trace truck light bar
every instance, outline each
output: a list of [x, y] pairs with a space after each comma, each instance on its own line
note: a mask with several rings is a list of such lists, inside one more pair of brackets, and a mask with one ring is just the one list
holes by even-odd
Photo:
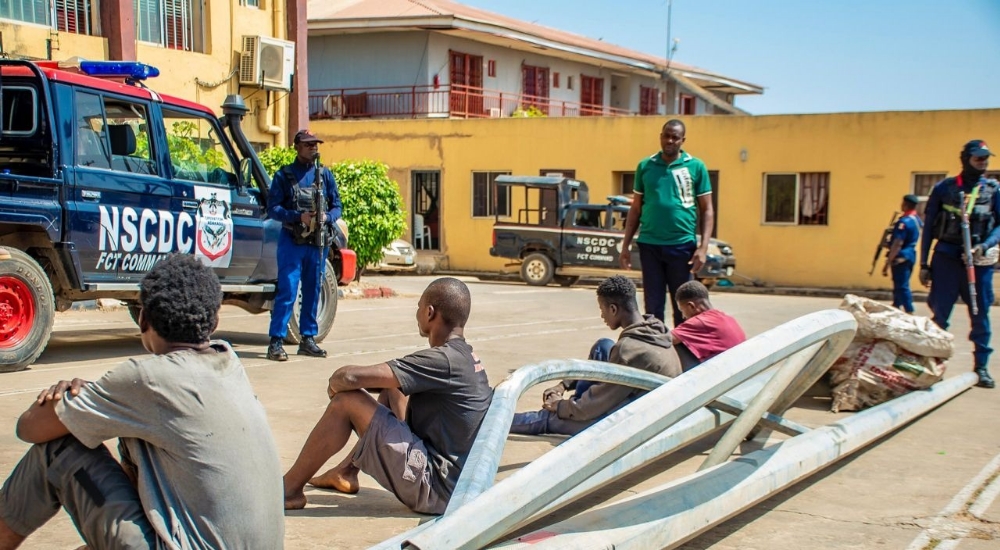
[[89, 61], [77, 59], [58, 64], [60, 68], [74, 68], [89, 76], [100, 77], [124, 77], [139, 80], [159, 76], [159, 70], [155, 67], [140, 62], [124, 61]]

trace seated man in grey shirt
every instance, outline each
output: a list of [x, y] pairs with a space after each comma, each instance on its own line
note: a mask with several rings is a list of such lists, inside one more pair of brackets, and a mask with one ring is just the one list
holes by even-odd
[[[303, 491], [306, 484], [348, 492], [357, 492], [359, 470], [369, 474], [413, 511], [430, 514], [443, 514], [493, 397], [484, 367], [464, 338], [464, 327], [470, 312], [472, 298], [466, 285], [453, 277], [434, 280], [425, 290], [418, 303], [417, 324], [421, 336], [427, 337], [431, 348], [401, 358], [370, 366], [345, 366], [335, 371], [330, 379], [328, 394], [331, 400], [319, 422], [309, 435], [299, 456], [284, 477], [285, 509], [303, 508], [308, 501]], [[319, 477], [313, 477], [326, 462], [346, 445], [352, 430], [361, 438], [353, 452], [336, 467]], [[378, 401], [362, 389], [381, 389]]]
[[[17, 436], [32, 445], [0, 490], [0, 550], [13, 549], [64, 507], [90, 548], [240, 548], [269, 550], [283, 547], [284, 518], [281, 502], [280, 462], [263, 407], [259, 404], [238, 357], [226, 342], [208, 340], [217, 325], [222, 294], [217, 275], [192, 255], [172, 255], [159, 263], [141, 280], [139, 326], [143, 346], [154, 355], [124, 362], [95, 382], [63, 381], [42, 392], [17, 422]], [[121, 462], [115, 460], [102, 442], [118, 437]]]

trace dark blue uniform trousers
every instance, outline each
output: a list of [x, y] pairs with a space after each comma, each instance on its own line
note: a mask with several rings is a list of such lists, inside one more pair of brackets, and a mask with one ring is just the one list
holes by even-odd
[[[935, 251], [931, 265], [931, 288], [928, 298], [928, 303], [933, 313], [933, 321], [945, 331], [949, 326], [948, 319], [959, 296], [966, 305], [970, 303], [969, 288], [965, 266], [960, 258]], [[990, 322], [988, 313], [994, 299], [993, 286], [993, 266], [975, 267], [978, 314], [971, 317], [971, 331], [969, 337], [974, 345], [975, 367], [986, 367], [993, 350], [990, 346], [991, 332]]]
[[910, 287], [910, 282], [913, 266], [912, 262], [907, 261], [902, 263], [892, 265], [891, 269], [893, 284], [893, 307], [901, 308], [907, 313], [914, 313], [914, 308], [912, 294]]
[[652, 315], [665, 322], [666, 291], [670, 292], [674, 327], [685, 321], [674, 299], [677, 289], [692, 278], [690, 261], [697, 247], [695, 243], [676, 245], [655, 245], [638, 243], [641, 264], [645, 312]]
[[318, 333], [317, 317], [318, 301], [326, 265], [327, 248], [306, 244], [300, 245], [295, 243], [288, 231], [281, 230], [277, 250], [278, 277], [276, 293], [269, 331], [269, 336], [273, 338], [284, 338], [287, 333], [287, 328], [301, 281], [302, 296], [299, 328], [302, 336], [314, 336]]

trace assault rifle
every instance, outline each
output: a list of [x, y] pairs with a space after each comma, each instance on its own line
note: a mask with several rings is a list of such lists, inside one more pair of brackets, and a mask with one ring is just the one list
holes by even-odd
[[965, 265], [966, 265], [970, 301], [969, 306], [973, 316], [978, 315], [977, 295], [975, 285], [975, 271], [971, 240], [970, 227], [968, 209], [966, 205], [966, 196], [964, 191], [959, 191], [959, 200], [961, 216], [961, 227], [962, 233]]
[[887, 250], [891, 247], [892, 235], [895, 225], [898, 220], [899, 212], [894, 212], [888, 225], [884, 230], [876, 248], [872, 261], [871, 268], [869, 272], [870, 277], [874, 272], [883, 249]]
[[327, 246], [325, 226], [328, 209], [327, 199], [325, 193], [325, 183], [322, 177], [322, 166], [320, 162], [320, 156], [317, 152], [314, 162], [314, 190], [313, 203], [315, 206], [315, 215], [312, 219], [313, 227], [313, 238], [315, 246], [322, 247]]

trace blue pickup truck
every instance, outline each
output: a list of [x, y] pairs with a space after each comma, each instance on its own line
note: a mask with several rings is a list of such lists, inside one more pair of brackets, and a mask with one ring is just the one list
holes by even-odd
[[[239, 125], [247, 110], [240, 95], [228, 96], [219, 118], [206, 106], [155, 92], [143, 80], [159, 73], [153, 66], [129, 62], [37, 62], [2, 60], [0, 64], [0, 340], [0, 373], [24, 369], [39, 357], [49, 340], [55, 312], [68, 309], [76, 301], [110, 298], [123, 300], [136, 318], [139, 281], [158, 262], [171, 253], [193, 254], [216, 271], [222, 284], [224, 302], [257, 314], [271, 309], [277, 276], [275, 254], [281, 224], [266, 217], [267, 189], [271, 181]], [[353, 280], [357, 259], [339, 233], [330, 258], [318, 313], [321, 339], [330, 331], [336, 313], [338, 286]], [[289, 334], [290, 344], [298, 340], [297, 318], [292, 317]]]

